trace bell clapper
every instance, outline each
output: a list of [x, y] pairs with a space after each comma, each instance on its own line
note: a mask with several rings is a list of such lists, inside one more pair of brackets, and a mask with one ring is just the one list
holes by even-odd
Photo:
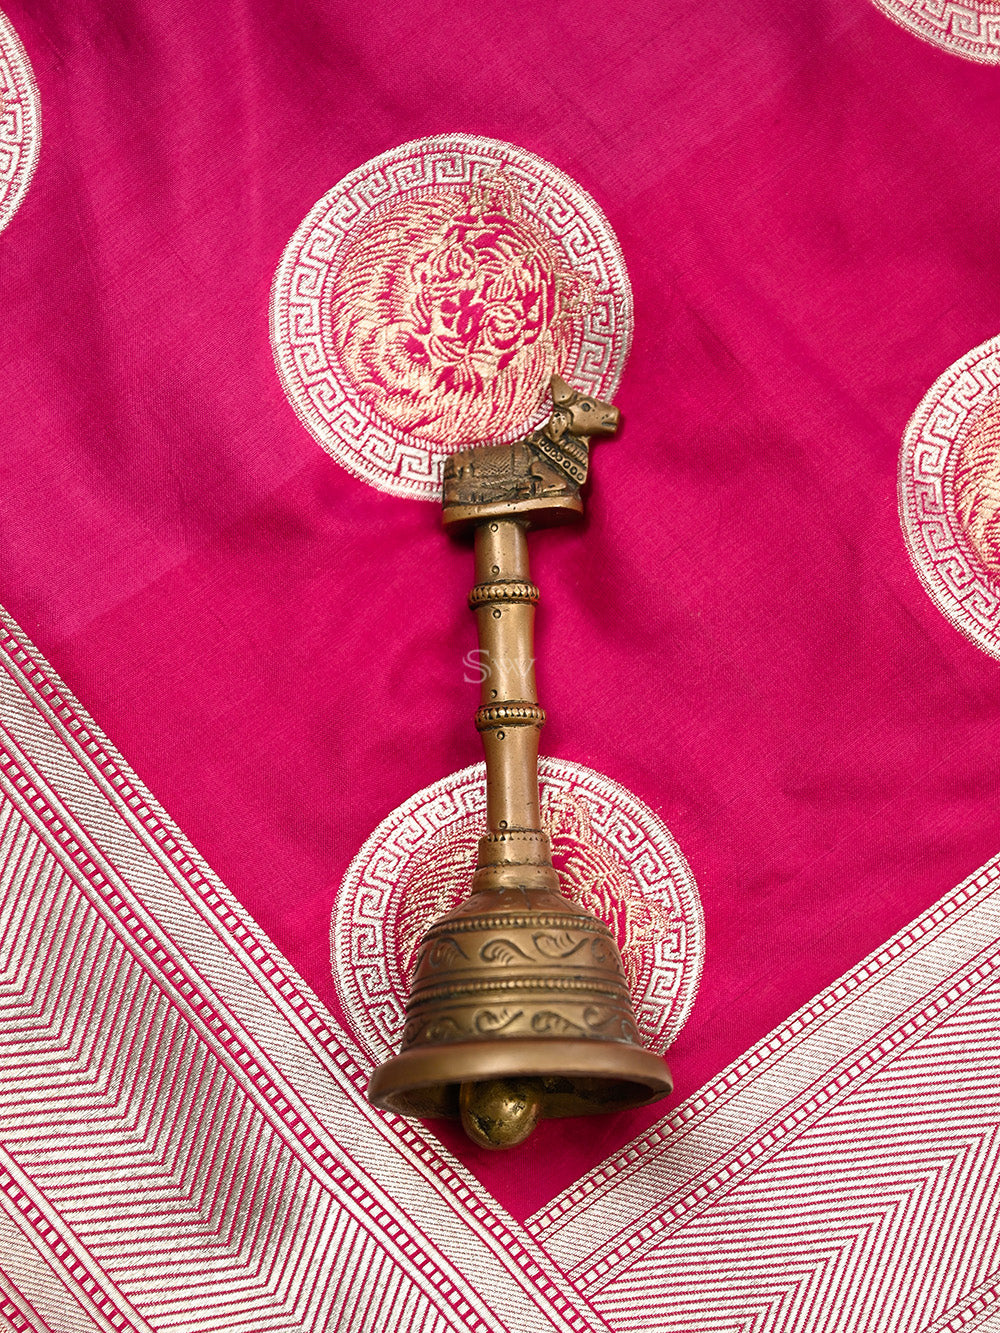
[[484, 1082], [462, 1083], [459, 1095], [460, 1119], [467, 1136], [479, 1146], [490, 1149], [501, 1149], [516, 1146], [528, 1138], [537, 1124], [542, 1105], [542, 1093], [536, 1081], [527, 1079], [497, 1079]]

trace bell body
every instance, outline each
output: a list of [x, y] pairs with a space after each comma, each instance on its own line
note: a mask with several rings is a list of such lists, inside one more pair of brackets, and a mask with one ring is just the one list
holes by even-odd
[[645, 1104], [667, 1094], [672, 1086], [665, 1062], [642, 1048], [616, 942], [606, 925], [550, 887], [511, 886], [480, 889], [429, 928], [419, 948], [400, 1054], [375, 1071], [368, 1092], [375, 1104], [407, 1115], [459, 1117], [461, 1085], [516, 1081], [542, 1118], [597, 1113]]

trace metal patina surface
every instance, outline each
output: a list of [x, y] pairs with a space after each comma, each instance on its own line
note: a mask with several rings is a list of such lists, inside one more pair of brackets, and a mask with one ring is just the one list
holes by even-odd
[[484, 677], [475, 722], [483, 741], [487, 771], [487, 830], [481, 839], [471, 895], [427, 930], [418, 952], [400, 1053], [375, 1070], [368, 1092], [375, 1105], [413, 1116], [459, 1116], [468, 1135], [482, 1147], [503, 1148], [525, 1141], [539, 1118], [591, 1114], [645, 1104], [668, 1094], [673, 1084], [663, 1061], [642, 1046], [615, 936], [601, 920], [561, 894], [548, 834], [542, 826], [538, 780], [539, 733], [546, 717], [538, 702], [534, 668], [533, 621], [539, 593], [529, 576], [527, 528], [565, 522], [582, 514], [581, 488], [587, 479], [590, 437], [614, 433], [620, 420], [616, 407], [578, 392], [555, 374], [552, 379], [553, 414], [543, 426], [514, 444], [476, 447], [449, 457], [444, 474], [444, 526], [452, 532], [474, 529], [476, 582], [468, 600], [477, 620], [480, 652], [493, 667]]

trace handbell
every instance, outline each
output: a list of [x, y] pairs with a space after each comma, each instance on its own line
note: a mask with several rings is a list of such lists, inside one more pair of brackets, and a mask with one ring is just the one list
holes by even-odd
[[400, 1052], [373, 1072], [367, 1095], [376, 1106], [415, 1117], [460, 1117], [468, 1136], [485, 1148], [509, 1147], [525, 1140], [540, 1119], [599, 1113], [643, 1105], [669, 1094], [673, 1085], [665, 1063], [641, 1045], [616, 939], [605, 923], [560, 893], [548, 836], [542, 827], [537, 772], [539, 732], [544, 720], [534, 684], [533, 623], [539, 592], [529, 577], [526, 533], [529, 524], [561, 522], [583, 511], [578, 490], [586, 479], [589, 437], [617, 429], [617, 408], [575, 391], [556, 375], [552, 377], [553, 413], [546, 425], [515, 445], [479, 447], [451, 457], [444, 473], [444, 523], [451, 530], [475, 530], [476, 583], [469, 600], [477, 618], [484, 681], [476, 722], [483, 739], [487, 771], [487, 823], [469, 898], [430, 925], [419, 946]]

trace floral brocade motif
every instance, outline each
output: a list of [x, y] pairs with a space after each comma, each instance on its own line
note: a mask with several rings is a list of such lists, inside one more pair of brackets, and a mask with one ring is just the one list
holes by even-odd
[[510, 144], [463, 134], [416, 140], [366, 163], [339, 182], [310, 212], [285, 249], [272, 292], [272, 341], [279, 377], [296, 412], [319, 444], [353, 474], [390, 493], [438, 501], [444, 460], [457, 450], [485, 442], [510, 442], [538, 425], [547, 413], [549, 377], [555, 370], [582, 392], [609, 399], [617, 386], [632, 336], [631, 290], [620, 247], [599, 207], [575, 182], [542, 159]]
[[439, 446], [457, 446], [471, 436], [487, 439], [496, 421], [528, 420], [546, 393], [551, 366], [561, 366], [571, 352], [575, 321], [592, 303], [589, 278], [568, 266], [551, 238], [523, 210], [518, 185], [500, 174], [479, 184], [398, 201], [380, 210], [350, 238], [326, 296], [331, 342], [357, 391], [387, 423]]

